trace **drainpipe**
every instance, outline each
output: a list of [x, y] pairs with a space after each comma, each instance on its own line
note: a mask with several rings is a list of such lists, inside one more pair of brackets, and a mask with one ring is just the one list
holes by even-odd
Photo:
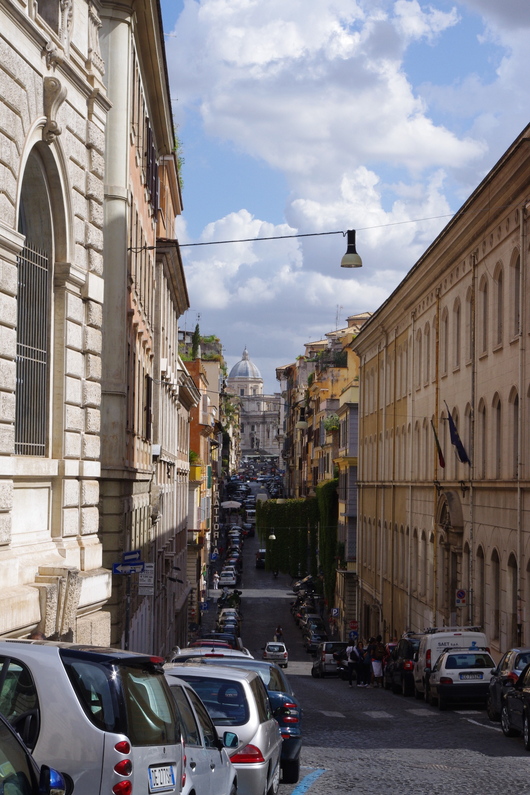
[[472, 271], [471, 296], [471, 316], [470, 320], [471, 326], [471, 370], [472, 374], [471, 395], [470, 442], [471, 463], [470, 478], [470, 500], [469, 555], [468, 567], [469, 595], [469, 604], [468, 611], [470, 626], [474, 625], [475, 606], [474, 601], [475, 552], [474, 543], [474, 486], [476, 459], [475, 440], [476, 394], [477, 359], [476, 350], [476, 291], [478, 251], [471, 253]]
[[525, 203], [520, 212], [520, 262], [519, 317], [519, 376], [518, 395], [519, 399], [518, 406], [518, 449], [517, 472], [517, 524], [518, 546], [517, 587], [517, 642], [520, 646], [523, 642], [523, 606], [524, 602], [522, 590], [523, 577], [521, 571], [524, 551], [523, 538], [523, 508], [522, 504], [523, 496], [523, 490], [521, 484], [521, 470], [524, 465], [524, 458], [522, 453], [523, 445], [523, 429], [522, 425], [524, 386], [526, 382], [525, 369], [525, 335], [522, 330], [526, 328], [526, 314], [525, 310], [526, 304], [524, 297], [526, 293], [526, 236], [525, 225], [530, 203]]
[[[439, 337], [440, 331], [440, 303], [441, 287], [436, 288], [436, 314], [435, 337], [435, 408], [434, 406], [436, 432], [439, 433], [439, 408], [440, 374], [440, 341]], [[433, 500], [434, 505], [432, 522], [433, 536], [433, 574], [434, 586], [433, 591], [434, 599], [433, 606], [432, 626], [436, 625], [437, 605], [437, 550], [438, 546], [437, 539], [437, 529], [435, 519], [437, 512], [439, 493], [439, 489], [436, 484], [439, 480], [436, 476], [434, 485]], [[438, 475], [438, 458], [437, 451], [435, 451], [435, 474]], [[446, 350], [444, 355], [449, 356]]]
[[[408, 381], [407, 392], [410, 390], [411, 397], [410, 406], [410, 423], [411, 431], [409, 441], [408, 461], [409, 465], [408, 480], [408, 501], [409, 505], [408, 516], [409, 535], [412, 531], [413, 521], [413, 497], [412, 482], [414, 439], [415, 394], [415, 385], [414, 381], [415, 367], [415, 310], [411, 314], [412, 323], [411, 327], [412, 331], [408, 371], [407, 376]], [[410, 628], [410, 620], [408, 626]]]

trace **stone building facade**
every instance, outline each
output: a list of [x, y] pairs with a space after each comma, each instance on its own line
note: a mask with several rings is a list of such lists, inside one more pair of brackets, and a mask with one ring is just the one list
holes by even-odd
[[110, 594], [110, 573], [102, 567], [102, 547], [98, 536], [103, 278], [103, 216], [106, 119], [109, 107], [98, 40], [101, 23], [98, 3], [78, 0], [21, 3], [5, 1], [0, 9], [1, 37], [0, 111], [1, 115], [0, 202], [0, 636], [24, 636], [36, 628], [49, 636], [86, 642], [109, 643], [109, 615], [101, 610]]
[[[359, 520], [357, 556], [360, 584], [359, 619], [364, 636], [380, 631], [388, 635], [435, 625], [482, 625], [494, 650], [501, 652], [513, 645], [530, 643], [530, 465], [530, 394], [528, 252], [530, 185], [530, 126], [515, 141], [385, 303], [366, 324], [352, 345], [361, 358], [359, 438]], [[458, 433], [462, 448], [452, 444], [451, 423]]]

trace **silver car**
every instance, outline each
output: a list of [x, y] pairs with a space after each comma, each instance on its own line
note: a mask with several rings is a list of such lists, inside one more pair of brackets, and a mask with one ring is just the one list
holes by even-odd
[[119, 650], [57, 642], [14, 640], [0, 640], [0, 711], [22, 738], [39, 765], [46, 763], [70, 776], [74, 784], [75, 795], [128, 795], [132, 793], [174, 795], [180, 793], [182, 774], [182, 746], [175, 705], [162, 670], [161, 659]]
[[259, 674], [248, 671], [212, 666], [166, 664], [165, 674], [170, 686], [172, 678], [178, 677], [188, 682], [195, 690], [207, 709], [219, 733], [230, 731], [237, 733], [239, 740], [237, 747], [229, 750], [231, 760], [237, 771], [238, 795], [276, 795], [279, 787], [282, 740], [278, 724], [273, 715], [266, 689]]
[[185, 681], [173, 676], [169, 684], [179, 714], [182, 737], [185, 747], [185, 755], [182, 794], [197, 793], [201, 795], [237, 795], [237, 774], [225, 747], [238, 747], [238, 735], [234, 732], [224, 732], [222, 738], [220, 738], [206, 708], [193, 688]]

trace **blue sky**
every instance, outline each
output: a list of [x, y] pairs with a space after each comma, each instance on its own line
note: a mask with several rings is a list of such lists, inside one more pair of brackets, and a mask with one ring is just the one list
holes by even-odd
[[275, 367], [293, 361], [307, 343], [346, 323], [347, 315], [377, 309], [527, 123], [530, 89], [526, 76], [530, 20], [529, 0], [431, 0], [235, 0], [161, 0], [174, 116], [183, 148], [184, 213], [177, 223], [176, 236], [184, 243], [357, 229], [357, 248], [363, 259], [363, 269], [350, 271], [338, 267], [346, 246], [342, 235], [182, 248], [191, 306], [180, 325], [193, 329], [199, 316], [202, 333], [220, 336], [229, 368], [239, 360], [245, 345], [264, 378], [266, 391], [276, 391]]

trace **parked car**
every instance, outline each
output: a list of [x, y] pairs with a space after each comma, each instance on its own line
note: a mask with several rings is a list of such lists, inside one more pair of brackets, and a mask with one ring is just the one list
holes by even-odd
[[419, 699], [426, 698], [426, 677], [425, 670], [433, 667], [441, 653], [450, 648], [467, 648], [471, 651], [475, 648], [487, 648], [488, 644], [485, 634], [476, 627], [444, 627], [438, 628], [434, 627], [421, 634], [420, 643], [414, 664], [414, 696]]
[[65, 643], [7, 639], [0, 641], [0, 711], [21, 736], [39, 765], [48, 764], [66, 773], [73, 780], [75, 795], [107, 795], [112, 792], [122, 792], [123, 782], [135, 792], [163, 792], [172, 795], [180, 793], [182, 770], [182, 750], [176, 710], [162, 670], [163, 659], [119, 650]]
[[193, 687], [203, 702], [219, 732], [232, 731], [238, 734], [238, 747], [229, 749], [230, 758], [237, 771], [238, 795], [276, 795], [279, 787], [280, 773], [281, 738], [277, 721], [273, 716], [269, 699], [261, 677], [255, 672], [217, 666], [165, 665], [166, 679], [170, 682], [173, 677], [183, 678]]
[[247, 649], [243, 650], [236, 650], [228, 647], [208, 646], [199, 647], [191, 646], [179, 649], [177, 653], [173, 654], [171, 658], [171, 662], [184, 662], [190, 658], [207, 657], [217, 659], [223, 657], [247, 658], [254, 659]]
[[318, 613], [310, 612], [310, 609], [307, 610], [301, 609], [300, 613], [295, 618], [295, 622], [298, 617], [297, 623], [299, 627], [303, 630], [311, 624], [320, 626], [324, 627], [322, 617]]
[[491, 677], [489, 687], [486, 706], [488, 715], [492, 721], [500, 721], [502, 708], [506, 692], [516, 684], [522, 671], [530, 661], [530, 648], [513, 648], [505, 653], [494, 670]]
[[325, 632], [318, 629], [313, 630], [311, 629], [304, 636], [304, 645], [307, 652], [315, 655], [321, 643], [327, 640], [329, 636]]
[[419, 634], [407, 633], [407, 635], [401, 638], [398, 642], [394, 650], [390, 652], [390, 656], [384, 667], [383, 676], [383, 684], [386, 689], [391, 689], [395, 693], [401, 693], [405, 696], [410, 696], [414, 694], [414, 657], [418, 650], [421, 637]]
[[234, 571], [221, 571], [218, 586], [220, 588], [229, 587], [235, 587], [238, 583], [238, 577]]
[[234, 632], [229, 632], [227, 628], [225, 631], [221, 632], [214, 630], [201, 633], [201, 639], [214, 640], [218, 639], [228, 642], [232, 648], [240, 650], [244, 648], [241, 638]]
[[266, 549], [260, 549], [256, 552], [255, 559], [255, 567], [258, 568], [265, 568]]
[[316, 658], [313, 663], [311, 671], [311, 675], [316, 678], [323, 677], [327, 675], [338, 675], [338, 671], [337, 660], [340, 655], [344, 653], [350, 643], [343, 641], [328, 641], [319, 643], [316, 652]]
[[525, 748], [530, 751], [530, 665], [527, 665], [520, 674], [518, 679], [512, 688], [509, 688], [505, 694], [501, 710], [501, 727], [505, 736], [510, 737], [515, 736], [522, 733]]
[[230, 667], [239, 667], [259, 673], [267, 690], [274, 716], [278, 723], [280, 728], [282, 739], [281, 763], [283, 783], [298, 783], [300, 769], [300, 755], [302, 744], [301, 722], [302, 718], [302, 707], [292, 688], [288, 679], [281, 669], [274, 663], [261, 660], [249, 659], [238, 659], [227, 657], [213, 659], [209, 657], [188, 659], [187, 664], [197, 664], [220, 665]]
[[278, 664], [280, 667], [287, 668], [288, 664], [288, 651], [285, 643], [277, 641], [266, 642], [266, 644], [263, 648], [263, 659]]
[[183, 780], [181, 795], [188, 795], [194, 793], [201, 795], [237, 795], [237, 774], [226, 749], [235, 748], [238, 744], [238, 735], [232, 731], [225, 731], [220, 737], [206, 708], [195, 691], [185, 680], [172, 676], [169, 684], [179, 717], [182, 737], [185, 744], [185, 756]]
[[438, 704], [439, 710], [444, 710], [451, 704], [478, 703], [485, 706], [492, 671], [495, 664], [487, 649], [477, 649], [471, 652], [468, 648], [460, 649], [453, 648], [442, 653], [431, 670], [427, 669], [427, 694], [426, 699], [430, 705]]
[[72, 782], [67, 780], [61, 773], [44, 764], [40, 769], [18, 735], [12, 728], [6, 719], [0, 715], [0, 792], [6, 795], [64, 795], [72, 791]]

